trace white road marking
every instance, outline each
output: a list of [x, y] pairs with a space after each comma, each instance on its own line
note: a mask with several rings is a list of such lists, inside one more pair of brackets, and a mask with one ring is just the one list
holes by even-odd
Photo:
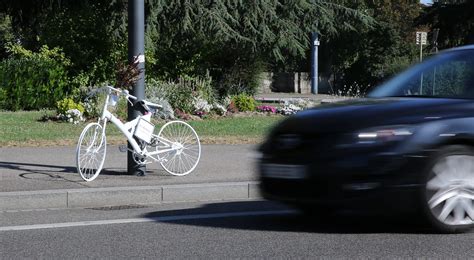
[[281, 210], [279, 211], [260, 211], [238, 212], [221, 213], [199, 214], [189, 215], [171, 216], [167, 216], [148, 218], [136, 218], [124, 219], [104, 220], [92, 221], [70, 222], [61, 223], [41, 224], [30, 225], [10, 226], [0, 227], [0, 232], [5, 231], [18, 231], [44, 229], [74, 227], [90, 226], [99, 225], [122, 224], [138, 223], [155, 222], [161, 222], [183, 220], [212, 219], [211, 218], [237, 217], [254, 216], [277, 215], [286, 214], [290, 214], [295, 213], [295, 211], [287, 210]]

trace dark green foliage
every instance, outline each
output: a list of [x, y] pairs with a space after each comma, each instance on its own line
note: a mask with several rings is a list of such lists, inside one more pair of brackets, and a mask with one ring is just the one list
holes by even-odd
[[236, 95], [240, 93], [245, 93], [251, 95], [255, 94], [262, 81], [261, 77], [263, 72], [267, 71], [268, 67], [262, 61], [243, 56], [239, 59], [239, 62], [235, 62], [228, 64], [220, 70], [212, 71], [215, 75], [216, 81], [215, 87], [220, 96]]
[[[156, 71], [158, 77], [175, 78], [181, 75], [202, 75], [208, 70], [216, 82], [216, 87], [220, 95], [239, 93], [243, 91], [252, 94], [260, 83], [259, 76], [262, 71], [271, 67], [276, 68], [290, 64], [298, 64], [305, 58], [309, 48], [309, 34], [316, 30], [330, 39], [342, 30], [351, 30], [358, 26], [366, 26], [373, 23], [372, 19], [364, 13], [345, 6], [343, 1], [308, 0], [304, 1], [283, 0], [275, 1], [214, 1], [148, 0], [149, 16], [147, 30], [152, 38], [161, 44], [152, 46], [157, 62], [152, 67], [152, 71]], [[294, 70], [295, 66], [288, 69]]]
[[174, 93], [172, 94], [167, 96], [167, 98], [170, 104], [173, 108], [178, 109], [186, 113], [192, 113], [194, 109], [193, 108], [193, 102], [192, 104], [193, 96], [192, 86], [193, 85], [181, 82], [177, 84], [171, 84], [169, 85], [169, 89], [170, 93]]
[[[212, 86], [214, 90], [205, 92], [223, 96], [244, 93], [253, 94], [261, 82], [259, 77], [263, 71], [283, 72], [310, 71], [310, 33], [316, 31], [321, 34], [320, 59], [320, 76], [329, 80], [334, 91], [355, 85], [368, 88], [384, 80], [417, 60], [418, 56], [413, 33], [418, 30], [429, 30], [435, 27], [440, 28], [440, 49], [468, 43], [474, 32], [474, 1], [440, 1], [428, 8], [422, 8], [418, 0], [360, 0], [356, 1], [342, 0], [279, 0], [273, 1], [211, 0], [146, 0], [146, 49], [146, 72], [148, 77], [158, 79], [170, 89], [169, 101], [186, 111], [190, 110], [190, 102], [196, 89], [183, 83], [183, 78], [213, 77], [206, 86]], [[20, 0], [1, 0], [0, 5], [0, 56], [3, 66], [8, 62], [21, 62], [16, 58], [7, 60], [6, 45], [13, 42], [18, 43], [27, 50], [39, 51], [42, 45], [61, 48], [72, 63], [62, 67], [64, 75], [69, 75], [70, 83], [65, 88], [76, 97], [83, 95], [86, 86], [96, 86], [104, 83], [115, 84], [116, 63], [127, 60], [127, 0]], [[0, 92], [0, 107], [12, 106], [5, 87]], [[23, 74], [18, 71], [9, 75], [3, 69], [0, 74], [9, 79]], [[55, 67], [48, 63], [46, 69], [36, 70], [38, 74], [43, 70], [56, 71]], [[215, 98], [205, 97], [209, 101]]]
[[[474, 44], [474, 1], [470, 0], [444, 0], [440, 1], [436, 1], [431, 7], [427, 8], [419, 20], [419, 24], [432, 26], [430, 28], [439, 28], [439, 35], [437, 40], [439, 49], [443, 49], [468, 44]], [[432, 44], [431, 47], [435, 47]]]
[[356, 31], [342, 31], [335, 39], [324, 40], [321, 48], [322, 66], [322, 75], [333, 79], [333, 91], [337, 92], [351, 86], [359, 86], [363, 92], [378, 84], [417, 61], [417, 48], [414, 42], [415, 22], [421, 11], [421, 6], [417, 0], [381, 0], [379, 1], [364, 1], [352, 2], [350, 6], [362, 12], [370, 14], [377, 21], [372, 27], [358, 27]]
[[28, 51], [18, 46], [14, 46], [10, 49], [13, 54], [10, 58], [0, 61], [0, 85], [2, 90], [0, 93], [0, 102], [2, 109], [13, 110], [35, 110], [45, 108], [56, 108], [56, 102], [60, 100], [70, 91], [68, 83], [67, 68], [69, 62], [58, 49], [51, 50], [44, 46], [38, 53]]
[[13, 41], [14, 37], [13, 37], [11, 21], [11, 17], [0, 12], [0, 59], [6, 57], [6, 49], [5, 47], [8, 43]]
[[211, 84], [212, 80], [208, 77], [181, 77], [175, 81], [163, 81], [152, 79], [148, 80], [148, 83], [146, 87], [147, 95], [150, 99], [155, 100], [163, 98], [167, 100], [173, 109], [177, 109], [186, 113], [194, 113], [194, 105], [195, 97], [199, 97], [202, 98], [211, 104], [218, 99]]

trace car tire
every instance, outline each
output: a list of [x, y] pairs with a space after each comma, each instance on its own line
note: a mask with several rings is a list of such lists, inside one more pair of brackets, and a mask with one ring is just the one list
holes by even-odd
[[445, 233], [459, 233], [468, 231], [474, 227], [474, 151], [472, 147], [461, 145], [449, 145], [441, 148], [431, 159], [425, 172], [422, 179], [421, 200], [423, 215], [433, 229], [438, 232]]

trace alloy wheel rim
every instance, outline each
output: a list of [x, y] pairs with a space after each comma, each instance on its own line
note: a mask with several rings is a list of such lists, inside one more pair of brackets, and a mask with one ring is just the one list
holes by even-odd
[[434, 216], [441, 222], [447, 225], [470, 225], [474, 224], [474, 156], [464, 155], [450, 155], [439, 160], [432, 169], [432, 174], [426, 185], [426, 189], [429, 208]]

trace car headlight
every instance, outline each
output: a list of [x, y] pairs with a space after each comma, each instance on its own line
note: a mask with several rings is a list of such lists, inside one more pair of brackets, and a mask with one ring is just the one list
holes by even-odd
[[405, 139], [414, 134], [413, 127], [400, 125], [395, 126], [387, 126], [368, 129], [360, 131], [356, 135], [356, 139], [358, 144], [379, 144], [383, 143], [401, 141]]

